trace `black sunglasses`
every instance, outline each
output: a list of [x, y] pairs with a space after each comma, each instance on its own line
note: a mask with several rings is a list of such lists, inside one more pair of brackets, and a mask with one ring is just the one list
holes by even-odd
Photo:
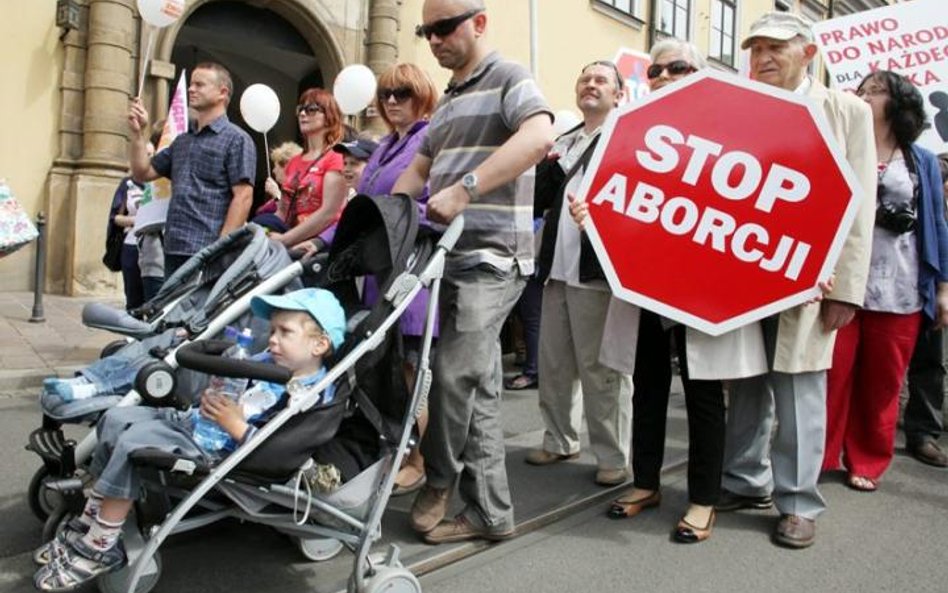
[[454, 17], [442, 19], [426, 25], [418, 25], [415, 29], [415, 33], [417, 37], [423, 37], [429, 41], [433, 35], [437, 35], [440, 39], [446, 37], [453, 33], [460, 24], [478, 14], [481, 10], [475, 9]]
[[397, 103], [403, 102], [413, 97], [412, 89], [408, 87], [398, 87], [396, 88], [379, 88], [377, 92], [378, 101], [381, 103], [387, 102], [390, 97], [395, 99]]
[[659, 77], [663, 71], [667, 70], [669, 74], [673, 76], [691, 73], [695, 72], [697, 69], [685, 60], [675, 60], [665, 64], [654, 63], [649, 66], [646, 72], [648, 79], [654, 79]]
[[325, 113], [325, 108], [318, 104], [314, 103], [303, 105], [299, 105], [296, 110], [298, 115], [304, 112], [308, 115], [314, 115], [317, 113]]

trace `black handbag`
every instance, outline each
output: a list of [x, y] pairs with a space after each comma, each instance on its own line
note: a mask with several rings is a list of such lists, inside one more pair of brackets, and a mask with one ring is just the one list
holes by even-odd
[[102, 259], [103, 264], [112, 272], [118, 272], [122, 270], [121, 259], [122, 249], [125, 237], [124, 229], [113, 223], [109, 225], [106, 241], [105, 253]]

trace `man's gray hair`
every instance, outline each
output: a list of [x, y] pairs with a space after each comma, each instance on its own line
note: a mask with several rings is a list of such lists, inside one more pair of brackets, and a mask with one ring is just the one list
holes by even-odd
[[669, 52], [680, 52], [695, 68], [700, 69], [707, 67], [707, 62], [701, 51], [692, 43], [673, 38], [667, 38], [659, 41], [653, 45], [650, 51], [651, 60], [654, 62], [662, 55]]

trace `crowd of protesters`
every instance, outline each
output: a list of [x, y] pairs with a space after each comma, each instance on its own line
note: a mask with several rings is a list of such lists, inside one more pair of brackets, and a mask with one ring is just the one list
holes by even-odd
[[[910, 397], [904, 420], [907, 450], [923, 463], [946, 468], [948, 457], [938, 444], [944, 399], [941, 328], [948, 323], [948, 228], [944, 222], [948, 155], [940, 159], [915, 142], [927, 124], [921, 94], [905, 77], [884, 70], [865, 77], [854, 95], [828, 89], [807, 72], [817, 51], [809, 21], [791, 13], [769, 12], [753, 24], [741, 47], [750, 51], [750, 75], [758, 81], [802, 96], [825, 114], [837, 146], [858, 180], [858, 211], [832, 276], [820, 285], [822, 297], [714, 338], [613, 297], [584, 230], [587, 205], [573, 200], [609, 112], [620, 105], [627, 90], [615, 64], [595, 59], [577, 73], [574, 98], [584, 121], [554, 138], [552, 113], [528, 71], [491, 50], [485, 38], [489, 19], [482, 0], [426, 0], [418, 30], [451, 80], [441, 97], [428, 74], [413, 64], [397, 64], [379, 75], [376, 107], [389, 132], [380, 139], [349, 133], [331, 92], [305, 89], [295, 107], [302, 146], [289, 142], [272, 150], [273, 176], [265, 181], [267, 201], [253, 216], [287, 249], [324, 250], [349, 196], [407, 194], [418, 200], [423, 223], [447, 224], [463, 211], [466, 227], [447, 263], [442, 290], [432, 392], [417, 418], [422, 443], [398, 474], [395, 494], [416, 492], [410, 524], [429, 544], [474, 539], [502, 540], [516, 533], [500, 417], [503, 380], [500, 332], [518, 301], [530, 353], [522, 373], [506, 383], [508, 389], [538, 388], [544, 439], [525, 457], [528, 464], [549, 468], [579, 457], [582, 416], [597, 465], [593, 480], [603, 486], [632, 483], [607, 509], [608, 516], [625, 520], [661, 504], [661, 473], [674, 351], [681, 374], [688, 417], [688, 504], [673, 532], [675, 541], [692, 544], [710, 538], [718, 512], [777, 507], [774, 542], [795, 549], [815, 542], [817, 517], [827, 508], [818, 483], [826, 472], [844, 471], [847, 486], [866, 493], [878, 489], [894, 454], [901, 388], [908, 372]], [[134, 101], [129, 118], [133, 139], [129, 190], [160, 176], [171, 177], [173, 193], [164, 235], [166, 277], [191, 254], [248, 219], [255, 164], [253, 144], [225, 115], [234, 88], [224, 67], [207, 62], [195, 68], [188, 93], [198, 126], [156, 156], [148, 158], [148, 113]], [[652, 47], [648, 83], [653, 91], [709, 66], [693, 44], [665, 38]], [[409, 360], [403, 374], [411, 386], [428, 295], [421, 294], [401, 323]], [[463, 504], [457, 516], [447, 517], [455, 488]], [[368, 304], [379, 296], [370, 280], [363, 295]], [[141, 302], [141, 293], [127, 290], [129, 308]], [[131, 205], [113, 221], [126, 227]]]

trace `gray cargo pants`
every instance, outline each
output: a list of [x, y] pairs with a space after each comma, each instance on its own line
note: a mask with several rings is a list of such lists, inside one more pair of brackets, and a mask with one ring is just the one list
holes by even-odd
[[492, 531], [504, 531], [514, 527], [513, 513], [505, 466], [505, 447], [501, 420], [502, 364], [499, 337], [503, 322], [521, 295], [525, 282], [515, 265], [508, 273], [486, 264], [474, 268], [447, 272], [443, 281], [440, 299], [440, 335], [433, 365], [433, 383], [429, 403], [430, 421], [421, 447], [425, 458], [428, 484], [436, 488], [451, 488], [457, 480], [459, 493], [465, 505], [464, 516], [473, 524], [486, 527]]

